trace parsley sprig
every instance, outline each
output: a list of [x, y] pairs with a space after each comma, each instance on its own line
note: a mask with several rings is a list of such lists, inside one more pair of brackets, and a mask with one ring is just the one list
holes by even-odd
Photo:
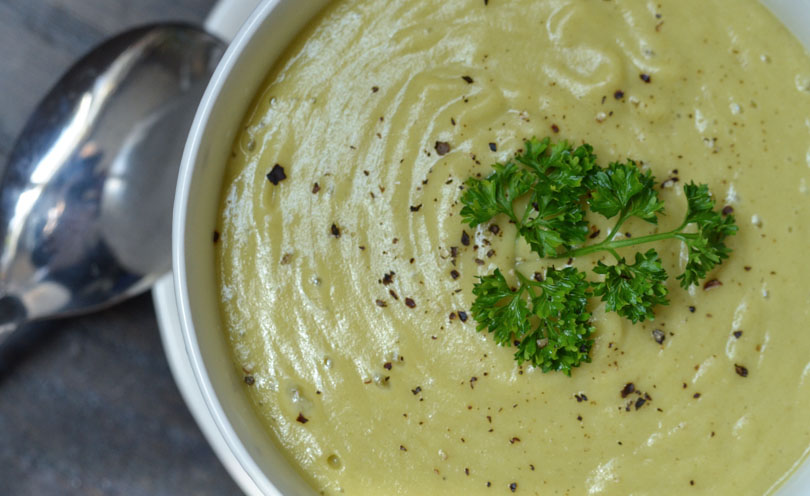
[[[674, 230], [638, 237], [614, 239], [625, 222], [633, 216], [655, 225], [664, 209], [650, 171], [643, 172], [634, 161], [614, 162], [605, 167], [598, 165], [592, 146], [585, 144], [575, 148], [563, 140], [553, 145], [549, 139], [532, 139], [524, 142], [524, 149], [506, 164], [493, 164], [494, 172], [485, 178], [469, 178], [461, 198], [463, 220], [473, 227], [488, 222], [497, 215], [505, 215], [517, 228], [518, 233], [540, 258], [567, 259], [602, 251], [610, 253], [617, 262], [611, 266], [599, 260], [593, 272], [602, 278], [589, 282], [585, 273], [573, 267], [549, 268], [541, 280], [529, 279], [517, 272], [518, 286], [512, 287], [499, 270], [479, 278], [472, 292], [476, 297], [471, 309], [478, 331], [488, 330], [499, 345], [517, 347], [515, 357], [519, 363], [528, 362], [544, 371], [558, 370], [570, 375], [572, 368], [589, 361], [593, 329], [586, 305], [589, 297], [600, 297], [608, 311], [613, 311], [635, 323], [653, 319], [655, 306], [668, 304], [667, 274], [655, 248], [636, 253], [632, 264], [619, 254], [618, 249], [670, 239], [680, 240], [686, 246], [687, 256], [684, 272], [676, 277], [684, 289], [696, 284], [730, 254], [724, 240], [738, 231], [733, 215], [725, 215], [715, 210], [715, 202], [705, 184], [683, 186], [688, 208], [683, 222]], [[584, 245], [590, 228], [585, 214], [589, 210], [610, 219], [616, 218], [614, 226], [602, 242]]]

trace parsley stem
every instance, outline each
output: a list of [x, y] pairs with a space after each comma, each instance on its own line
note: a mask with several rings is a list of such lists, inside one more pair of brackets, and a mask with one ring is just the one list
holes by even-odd
[[609, 251], [615, 255], [615, 250], [626, 247], [678, 237], [679, 238], [687, 237], [692, 237], [691, 235], [682, 233], [683, 225], [671, 231], [634, 238], [624, 239], [612, 242], [609, 238], [599, 243], [570, 250], [552, 258], [558, 259], [569, 258], [585, 255], [601, 251]]
[[605, 242], [610, 242], [616, 235], [623, 224], [627, 219], [629, 217], [626, 212], [622, 212], [621, 216], [617, 222], [604, 241]]

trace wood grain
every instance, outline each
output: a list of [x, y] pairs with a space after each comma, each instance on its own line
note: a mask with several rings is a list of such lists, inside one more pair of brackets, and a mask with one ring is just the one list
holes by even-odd
[[[0, 495], [207, 495], [238, 494], [238, 490], [211, 451], [188, 412], [174, 384], [163, 351], [150, 297], [145, 295], [107, 311], [86, 317], [29, 325], [0, 354]], [[176, 20], [200, 23], [215, 0], [0, 0], [0, 164], [5, 164], [14, 139], [35, 105], [73, 61], [106, 37], [133, 26], [155, 21]]]

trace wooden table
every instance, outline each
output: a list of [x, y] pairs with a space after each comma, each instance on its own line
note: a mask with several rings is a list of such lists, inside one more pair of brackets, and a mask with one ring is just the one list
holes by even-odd
[[[5, 495], [222, 495], [239, 494], [238, 489], [216, 459], [187, 410], [175, 386], [166, 361], [150, 296], [144, 295], [105, 312], [89, 316], [27, 326], [0, 355], [0, 494]], [[73, 61], [107, 36], [127, 28], [152, 21], [179, 20], [201, 23], [215, 0], [0, 0], [0, 166], [4, 166], [14, 139], [35, 105]]]

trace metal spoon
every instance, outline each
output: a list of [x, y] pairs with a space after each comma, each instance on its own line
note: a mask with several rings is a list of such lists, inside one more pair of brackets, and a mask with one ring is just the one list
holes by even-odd
[[170, 235], [173, 195], [185, 138], [204, 89], [224, 49], [224, 43], [195, 27], [177, 24], [162, 24], [130, 30], [104, 43], [78, 61], [39, 104], [14, 145], [0, 185], [0, 237], [3, 241], [0, 259], [0, 343], [21, 324], [31, 320], [72, 315], [99, 309], [140, 293], [170, 269]]

